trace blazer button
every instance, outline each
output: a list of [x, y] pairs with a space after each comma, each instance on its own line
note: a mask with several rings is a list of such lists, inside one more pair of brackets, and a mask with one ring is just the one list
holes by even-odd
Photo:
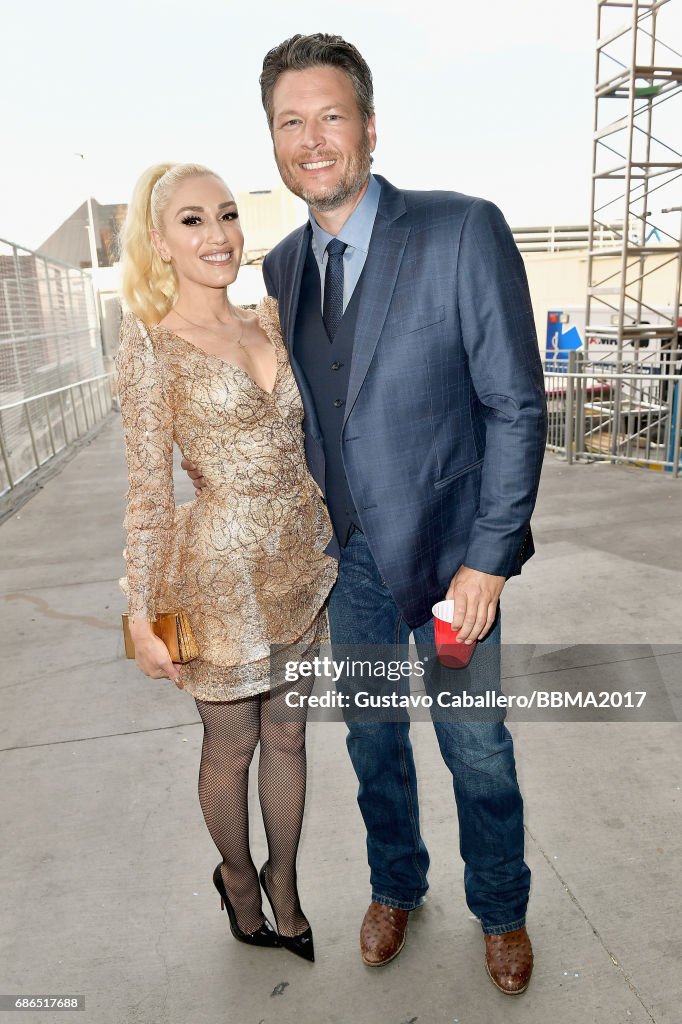
[[339, 408], [345, 404], [344, 400], [338, 399], [336, 399], [333, 404], [334, 404], [334, 407]]
[[339, 370], [343, 365], [343, 364], [337, 361], [336, 361], [331, 364], [331, 369], [334, 370]]

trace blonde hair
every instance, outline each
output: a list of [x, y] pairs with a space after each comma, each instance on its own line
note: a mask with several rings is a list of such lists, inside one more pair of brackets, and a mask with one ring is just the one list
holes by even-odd
[[119, 237], [119, 250], [121, 258], [121, 280], [120, 293], [127, 307], [149, 326], [155, 325], [165, 317], [178, 299], [178, 279], [173, 265], [163, 261], [154, 245], [151, 234], [152, 229], [163, 231], [163, 218], [173, 192], [179, 183], [189, 177], [210, 175], [219, 178], [213, 171], [201, 165], [164, 163], [148, 168], [141, 176], [136, 184]]

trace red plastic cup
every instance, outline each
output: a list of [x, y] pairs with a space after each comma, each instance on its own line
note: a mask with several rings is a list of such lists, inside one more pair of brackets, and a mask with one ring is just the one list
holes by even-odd
[[444, 600], [434, 605], [432, 609], [434, 620], [435, 643], [438, 661], [446, 667], [458, 669], [466, 667], [472, 658], [476, 645], [476, 640], [473, 644], [457, 643], [456, 641], [459, 631], [452, 628], [452, 622], [454, 614], [454, 600]]

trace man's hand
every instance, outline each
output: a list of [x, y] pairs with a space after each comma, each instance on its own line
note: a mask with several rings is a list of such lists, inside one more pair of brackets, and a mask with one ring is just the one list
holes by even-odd
[[181, 461], [181, 466], [187, 473], [195, 487], [195, 494], [198, 498], [206, 486], [206, 482], [199, 468], [194, 463], [184, 458]]
[[469, 645], [485, 636], [491, 628], [495, 619], [499, 598], [506, 580], [504, 576], [493, 575], [462, 565], [452, 579], [446, 595], [446, 599], [454, 599], [455, 607], [452, 625], [453, 630], [459, 630], [456, 642], [464, 642]]

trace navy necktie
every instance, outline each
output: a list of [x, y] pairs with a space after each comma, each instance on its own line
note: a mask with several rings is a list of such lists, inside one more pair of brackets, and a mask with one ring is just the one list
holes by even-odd
[[343, 315], [343, 301], [344, 279], [343, 257], [347, 244], [334, 237], [327, 245], [326, 250], [328, 256], [325, 276], [323, 306], [323, 318], [330, 340], [333, 340]]

